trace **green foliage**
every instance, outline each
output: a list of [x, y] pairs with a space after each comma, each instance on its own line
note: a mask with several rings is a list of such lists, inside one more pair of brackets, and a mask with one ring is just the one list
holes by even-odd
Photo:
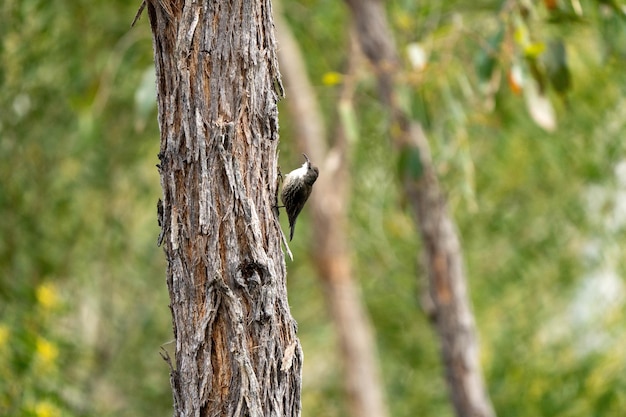
[[159, 195], [158, 176], [154, 167], [158, 150], [158, 134], [153, 103], [150, 124], [136, 124], [146, 113], [134, 112], [134, 97], [144, 70], [152, 65], [149, 31], [146, 27], [128, 31], [137, 6], [118, 1], [99, 5], [87, 2], [8, 1], [0, 5], [1, 18], [0, 123], [0, 212], [0, 351], [0, 414], [10, 416], [133, 415], [170, 415], [171, 399], [166, 367], [158, 355], [159, 346], [170, 338], [163, 260], [156, 242], [155, 203]]

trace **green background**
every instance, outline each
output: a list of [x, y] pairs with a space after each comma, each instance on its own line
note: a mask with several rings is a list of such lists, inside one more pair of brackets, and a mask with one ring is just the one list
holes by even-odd
[[[404, 87], [398, 92], [406, 109], [425, 126], [438, 171], [461, 235], [487, 385], [498, 416], [622, 416], [626, 407], [625, 251], [626, 213], [626, 19], [620, 3], [586, 1], [541, 2], [395, 1], [385, 2], [403, 62]], [[156, 202], [161, 194], [157, 169], [159, 138], [156, 116], [151, 36], [146, 14], [133, 29], [129, 27], [140, 2], [3, 0], [0, 11], [0, 416], [169, 416], [172, 412], [167, 366], [158, 354], [161, 347], [171, 350], [171, 329], [163, 253], [157, 246]], [[375, 330], [388, 403], [392, 416], [452, 416], [435, 334], [420, 305], [426, 282], [416, 229], [398, 185], [398, 162], [387, 137], [387, 115], [379, 102], [374, 78], [363, 70], [355, 97], [354, 132], [350, 162], [353, 176], [349, 233], [356, 275]], [[303, 415], [346, 416], [333, 327], [308, 255], [309, 215], [305, 207], [292, 245], [295, 261], [288, 264], [289, 297], [305, 353]], [[299, 42], [329, 126], [337, 122], [336, 104], [346, 60], [349, 15], [342, 1], [284, 1], [281, 7]], [[289, 113], [281, 102], [281, 167], [286, 170], [301, 163], [290, 129]], [[425, 52], [426, 67], [410, 64], [409, 44]], [[520, 95], [507, 81], [516, 70], [524, 76]], [[556, 126], [542, 129], [541, 116]], [[545, 109], [534, 116], [528, 107]]]

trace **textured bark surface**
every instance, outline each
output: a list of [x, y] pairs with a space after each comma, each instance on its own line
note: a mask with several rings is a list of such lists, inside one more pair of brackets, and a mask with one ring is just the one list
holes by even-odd
[[[398, 69], [397, 54], [387, 22], [383, 3], [376, 0], [346, 0], [355, 21], [362, 50], [373, 65], [376, 72], [381, 97], [392, 113], [390, 130], [393, 143], [401, 154], [407, 155], [413, 166], [403, 177], [403, 184], [407, 198], [412, 207], [420, 229], [428, 272], [430, 293], [434, 306], [434, 318], [441, 345], [441, 350], [452, 401], [457, 415], [461, 417], [493, 417], [495, 413], [486, 390], [479, 360], [479, 351], [475, 323], [467, 290], [462, 253], [457, 230], [450, 216], [432, 163], [428, 142], [419, 124], [402, 111], [394, 91]], [[419, 166], [419, 173], [414, 169]]]
[[287, 301], [285, 264], [281, 248], [282, 233], [276, 216], [278, 122], [277, 102], [283, 94], [278, 71], [270, 0], [213, 1], [151, 0], [146, 4], [152, 30], [157, 81], [159, 126], [161, 130], [160, 169], [163, 201], [160, 207], [161, 241], [168, 261], [167, 279], [176, 345], [175, 367], [171, 371], [175, 416], [299, 416], [300, 412], [302, 353]]
[[[313, 239], [313, 255], [317, 271], [323, 285], [326, 299], [336, 331], [349, 410], [353, 417], [384, 417], [388, 414], [384, 398], [384, 391], [380, 376], [374, 337], [352, 268], [347, 241], [347, 213], [350, 185], [348, 153], [348, 143], [343, 125], [339, 124], [334, 135], [332, 146], [327, 146], [324, 124], [314, 90], [308, 78], [303, 58], [286, 22], [278, 15], [276, 19], [279, 44], [279, 58], [288, 96], [286, 101], [293, 118], [300, 149], [308, 154], [320, 167], [320, 176], [315, 185], [315, 195], [308, 204], [314, 216]], [[349, 51], [350, 64], [346, 74], [338, 104], [339, 108], [351, 105], [354, 82], [355, 52]]]

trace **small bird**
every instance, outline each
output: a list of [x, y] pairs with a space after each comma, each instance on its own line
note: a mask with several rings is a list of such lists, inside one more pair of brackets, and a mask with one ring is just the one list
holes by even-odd
[[290, 241], [292, 240], [297, 217], [303, 208], [312, 191], [313, 185], [318, 177], [319, 173], [318, 168], [312, 165], [306, 154], [303, 155], [306, 161], [301, 167], [292, 171], [285, 176], [282, 189], [281, 198], [287, 213], [290, 227]]

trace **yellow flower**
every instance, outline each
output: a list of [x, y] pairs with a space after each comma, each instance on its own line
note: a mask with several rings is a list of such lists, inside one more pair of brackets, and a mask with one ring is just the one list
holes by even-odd
[[57, 346], [53, 343], [47, 340], [42, 337], [39, 337], [36, 342], [36, 355], [40, 360], [43, 365], [53, 365], [58, 356], [59, 352]]
[[61, 410], [49, 401], [41, 401], [36, 404], [34, 408], [34, 413], [36, 417], [61, 417]]
[[325, 85], [330, 86], [338, 84], [342, 81], [342, 74], [341, 74], [337, 72], [330, 71], [325, 73], [322, 78], [322, 83]]
[[3, 324], [0, 324], [0, 348], [1, 348], [5, 345], [9, 338], [10, 334], [10, 330], [8, 326]]
[[53, 284], [49, 282], [45, 282], [38, 286], [36, 290], [36, 296], [37, 300], [41, 306], [45, 309], [51, 309], [58, 304], [58, 293], [56, 288]]

